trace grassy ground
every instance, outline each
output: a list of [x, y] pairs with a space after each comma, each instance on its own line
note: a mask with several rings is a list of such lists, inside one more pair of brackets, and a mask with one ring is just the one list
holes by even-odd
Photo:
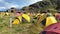
[[[5, 16], [1, 18], [0, 19], [0, 34], [39, 34], [42, 30], [43, 32], [43, 28], [41, 24], [37, 26], [35, 24], [31, 23], [24, 23], [16, 25], [13, 25], [11, 29], [10, 27], [9, 16]], [[12, 17], [14, 21], [14, 17], [12, 15]], [[59, 21], [58, 20], [58, 22], [59, 22]]]
[[12, 26], [14, 27], [10, 28], [9, 20], [9, 16], [5, 16], [1, 18], [0, 19], [0, 34], [38, 34], [43, 30], [40, 24], [38, 27], [32, 23], [23, 23], [18, 25], [14, 25]]

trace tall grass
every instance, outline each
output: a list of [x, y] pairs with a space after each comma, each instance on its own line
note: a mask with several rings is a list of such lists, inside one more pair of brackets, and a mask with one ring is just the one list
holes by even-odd
[[[40, 27], [36, 27], [33, 23], [24, 23], [16, 25], [13, 25], [11, 29], [9, 25], [10, 25], [9, 22], [9, 18], [11, 17], [7, 16], [3, 16], [5, 17], [0, 18], [0, 34], [39, 34], [41, 30], [42, 31], [43, 30], [42, 27], [38, 26]], [[12, 16], [13, 20], [15, 19], [13, 18]]]

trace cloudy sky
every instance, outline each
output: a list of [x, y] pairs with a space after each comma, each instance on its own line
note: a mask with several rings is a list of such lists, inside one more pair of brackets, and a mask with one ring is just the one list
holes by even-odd
[[12, 7], [19, 8], [23, 8], [21, 7], [27, 6], [31, 4], [35, 3], [39, 1], [43, 1], [41, 0], [0, 0], [0, 11], [3, 11]]

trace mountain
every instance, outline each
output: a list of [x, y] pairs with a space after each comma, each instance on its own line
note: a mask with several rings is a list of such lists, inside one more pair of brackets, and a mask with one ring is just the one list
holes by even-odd
[[[29, 10], [27, 11], [39, 12], [43, 11], [47, 11], [51, 9], [56, 10], [60, 10], [60, 0], [42, 0], [44, 1], [40, 1], [36, 3], [29, 5], [28, 8]], [[25, 8], [21, 8], [24, 9], [26, 11], [27, 10], [26, 7]]]

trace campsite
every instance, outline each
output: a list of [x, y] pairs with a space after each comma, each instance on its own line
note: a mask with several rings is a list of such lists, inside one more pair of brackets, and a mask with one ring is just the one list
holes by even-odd
[[[16, 6], [10, 7], [10, 8], [4, 11], [0, 11], [0, 34], [60, 34], [60, 3], [59, 3], [59, 0], [42, 0], [42, 1], [38, 1], [38, 2], [31, 4], [29, 6], [25, 6], [20, 9], [15, 7]], [[14, 2], [17, 2], [18, 0]], [[20, 4], [19, 7], [20, 7]], [[31, 2], [30, 3], [31, 3]], [[14, 5], [14, 4], [13, 4]], [[27, 5], [28, 5], [28, 4]], [[12, 6], [12, 5], [11, 5]], [[18, 6], [17, 6], [18, 7]], [[1, 7], [0, 8], [1, 8]], [[2, 10], [2, 9], [1, 9]]]
[[[2, 14], [2, 17], [0, 18], [0, 21], [1, 23], [0, 23], [0, 32], [1, 34], [5, 34], [6, 33], [6, 34], [19, 34], [20, 33], [20, 34], [38, 34], [43, 31], [43, 30], [47, 26], [48, 27], [48, 25], [54, 24], [53, 23], [57, 23], [57, 21], [60, 21], [58, 20], [56, 21], [55, 18], [52, 15], [51, 17], [48, 17], [43, 13], [43, 14], [39, 14], [38, 12], [36, 15], [33, 15], [33, 16], [30, 14], [30, 15], [29, 14], [24, 14], [21, 16], [21, 14], [19, 15], [19, 14], [15, 14], [15, 16], [14, 16], [14, 14], [11, 15], [6, 15], [6, 13], [4, 11], [5, 15], [4, 14]], [[27, 20], [28, 22], [25, 22], [26, 20], [25, 21], [23, 21], [24, 19], [22, 17], [27, 18]], [[12, 20], [12, 24], [10, 24], [10, 18], [13, 18], [11, 19]], [[41, 16], [39, 17], [39, 15]], [[15, 17], [17, 17], [16, 19]], [[30, 19], [32, 20], [30, 21]], [[47, 19], [46, 21], [45, 19]], [[18, 15], [16, 16], [16, 15]], [[34, 16], [36, 16], [34, 17]], [[36, 19], [36, 18], [38, 18]], [[40, 22], [42, 22], [40, 23]], [[8, 13], [8, 12], [7, 12]], [[3, 15], [4, 15], [4, 16]], [[25, 16], [24, 16], [25, 15]], [[29, 15], [29, 16], [28, 15]], [[47, 18], [46, 17], [47, 17]], [[54, 21], [53, 21], [54, 20]], [[22, 21], [23, 21], [23, 22]], [[45, 22], [45, 23], [44, 23]], [[42, 25], [43, 24], [43, 25]]]

